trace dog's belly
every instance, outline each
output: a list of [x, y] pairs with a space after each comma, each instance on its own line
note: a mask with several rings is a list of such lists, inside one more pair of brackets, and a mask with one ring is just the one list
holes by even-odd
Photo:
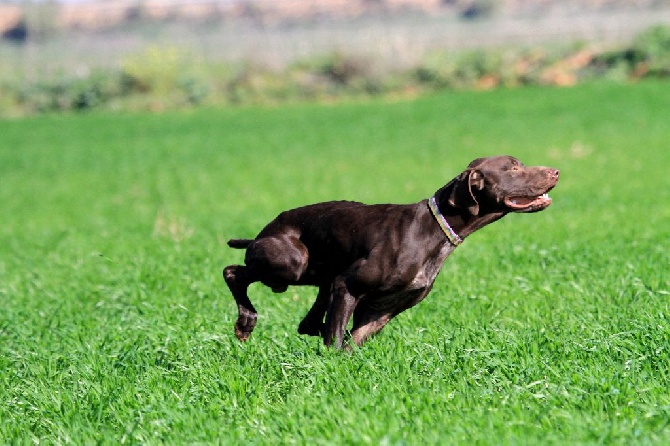
[[363, 300], [364, 304], [363, 306], [373, 312], [379, 314], [393, 314], [410, 307], [421, 301], [427, 293], [430, 288], [419, 288], [421, 289], [404, 290], [399, 292], [379, 295], [369, 296]]

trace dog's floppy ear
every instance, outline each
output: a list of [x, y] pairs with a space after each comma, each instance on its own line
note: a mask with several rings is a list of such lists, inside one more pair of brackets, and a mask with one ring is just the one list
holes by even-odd
[[479, 214], [479, 205], [474, 195], [473, 190], [482, 190], [484, 187], [484, 179], [483, 175], [479, 170], [473, 169], [468, 169], [460, 175], [455, 183], [448, 200], [449, 204], [458, 208], [466, 209], [474, 216]]

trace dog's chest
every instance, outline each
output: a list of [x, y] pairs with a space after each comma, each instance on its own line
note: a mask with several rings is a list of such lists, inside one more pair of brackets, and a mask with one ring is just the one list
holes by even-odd
[[438, 254], [426, 260], [421, 266], [411, 282], [401, 290], [389, 293], [378, 294], [368, 300], [368, 306], [371, 310], [383, 313], [395, 313], [408, 308], [418, 303], [427, 295], [446, 258], [455, 248], [446, 242], [445, 245], [439, 250]]
[[438, 274], [445, 260], [454, 249], [454, 246], [446, 242], [439, 251], [438, 255], [428, 258], [421, 268], [419, 270], [411, 283], [409, 289], [412, 290], [423, 289], [431, 286]]

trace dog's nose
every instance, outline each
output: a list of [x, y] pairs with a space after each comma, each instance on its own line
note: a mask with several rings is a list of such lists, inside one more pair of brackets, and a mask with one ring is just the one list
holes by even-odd
[[549, 175], [551, 178], [558, 179], [559, 177], [560, 171], [557, 169], [549, 169]]

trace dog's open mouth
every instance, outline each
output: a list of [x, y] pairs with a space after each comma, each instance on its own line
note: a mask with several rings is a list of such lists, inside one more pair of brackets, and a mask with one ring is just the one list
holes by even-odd
[[552, 200], [547, 193], [538, 196], [530, 197], [513, 196], [505, 197], [504, 201], [507, 206], [516, 212], [534, 212], [542, 210], [549, 206], [551, 204]]

